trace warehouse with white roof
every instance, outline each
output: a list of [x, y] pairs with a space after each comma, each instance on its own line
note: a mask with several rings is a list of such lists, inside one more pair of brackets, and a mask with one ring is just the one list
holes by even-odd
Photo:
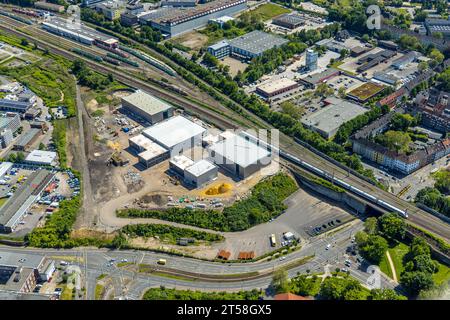
[[122, 98], [122, 108], [127, 111], [147, 121], [151, 124], [155, 124], [159, 122], [169, 118], [173, 116], [173, 106], [143, 91], [139, 90], [128, 96]]
[[148, 128], [143, 131], [143, 135], [157, 143], [170, 151], [172, 157], [181, 154], [183, 150], [188, 150], [197, 145], [201, 145], [202, 141], [202, 138], [206, 131], [206, 129], [182, 116], [176, 116]]
[[169, 168], [175, 173], [182, 177], [184, 177], [184, 175], [185, 169], [194, 164], [194, 161], [184, 155], [178, 155], [170, 159], [169, 164]]
[[134, 149], [138, 152], [142, 152], [150, 148], [154, 142], [148, 138], [141, 134], [138, 135], [133, 137], [129, 139], [129, 143], [130, 147]]
[[240, 136], [234, 135], [211, 146], [209, 150], [210, 157], [214, 160], [214, 163], [220, 166], [234, 175], [242, 179], [246, 178], [258, 171], [263, 167], [269, 165], [271, 162], [271, 153], [265, 149], [250, 141]]
[[57, 153], [52, 151], [38, 150], [34, 150], [25, 158], [25, 162], [30, 164], [37, 165], [46, 165], [50, 166], [55, 164], [55, 161], [57, 157]]
[[140, 163], [145, 167], [148, 168], [164, 160], [169, 158], [169, 151], [156, 143], [152, 142], [151, 144], [147, 145], [147, 149], [144, 151], [138, 154], [138, 158]]
[[216, 179], [218, 175], [218, 167], [206, 160], [203, 159], [196, 162], [192, 165], [186, 168], [184, 172], [184, 182], [197, 188], [204, 186], [207, 183]]

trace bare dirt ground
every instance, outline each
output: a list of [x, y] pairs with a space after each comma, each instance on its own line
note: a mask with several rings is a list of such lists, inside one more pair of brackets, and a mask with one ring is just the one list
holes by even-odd
[[237, 75], [238, 71], [239, 71], [243, 72], [247, 67], [249, 65], [236, 59], [231, 57], [227, 57], [223, 59], [223, 63], [224, 65], [228, 65], [230, 68], [229, 72], [232, 77], [233, 75], [233, 77]]
[[175, 43], [177, 43], [190, 48], [197, 51], [202, 47], [207, 44], [208, 40], [208, 36], [202, 34], [197, 31], [193, 31], [182, 35], [178, 37], [173, 38], [171, 41]]
[[175, 252], [186, 254], [199, 258], [214, 259], [217, 254], [217, 250], [210, 245], [206, 244], [202, 244], [187, 246], [181, 246], [163, 243], [157, 239], [153, 238], [146, 238], [139, 237], [137, 238], [129, 239], [130, 244], [134, 247], [138, 248], [153, 249]]

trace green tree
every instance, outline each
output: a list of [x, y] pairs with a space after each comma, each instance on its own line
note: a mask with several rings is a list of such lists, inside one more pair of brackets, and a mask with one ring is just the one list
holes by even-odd
[[292, 287], [292, 291], [296, 294], [298, 294], [304, 296], [315, 296], [319, 293], [320, 289], [321, 279], [319, 278], [315, 275], [311, 277], [309, 277], [306, 275], [300, 275], [292, 279], [291, 283]]
[[403, 239], [405, 235], [406, 231], [406, 224], [404, 219], [399, 216], [395, 213], [387, 213], [382, 216], [379, 219], [380, 228], [384, 235], [392, 239]]
[[392, 118], [390, 124], [391, 129], [393, 130], [397, 130], [406, 131], [409, 127], [417, 125], [417, 119], [411, 115], [409, 114], [404, 114], [396, 113]]
[[24, 38], [22, 38], [21, 41], [21, 45], [24, 46], [28, 46], [29, 44], [28, 40]]
[[432, 260], [430, 255], [424, 254], [420, 255], [418, 255], [413, 258], [414, 270], [430, 273], [436, 273], [439, 269], [438, 263], [437, 262]]
[[433, 67], [437, 65], [442, 63], [445, 57], [444, 56], [440, 51], [434, 48], [433, 48], [428, 55], [429, 58], [433, 60], [430, 63], [431, 67]]
[[211, 67], [217, 67], [219, 64], [219, 62], [217, 58], [208, 52], [206, 52], [203, 57], [203, 62], [207, 65]]
[[282, 268], [281, 268], [274, 272], [271, 284], [272, 288], [274, 289], [276, 293], [285, 293], [289, 292], [289, 287], [290, 289], [289, 283], [288, 274], [286, 270]]
[[390, 289], [372, 289], [370, 293], [371, 294], [370, 298], [372, 299], [370, 300], [408, 300], [405, 296], [397, 294], [394, 290]]
[[426, 241], [423, 238], [419, 237], [415, 237], [411, 243], [409, 252], [411, 257], [413, 257], [421, 255], [430, 255], [431, 253], [430, 248]]
[[293, 118], [297, 120], [299, 120], [301, 117], [304, 111], [304, 108], [297, 106], [293, 103], [289, 101], [285, 101], [280, 104], [280, 107], [283, 113], [290, 115]]
[[340, 86], [342, 87], [339, 87], [338, 92], [338, 96], [342, 99], [344, 99], [346, 96], [346, 88], [344, 86]]
[[19, 163], [24, 161], [25, 160], [25, 156], [23, 152], [18, 152], [16, 155], [16, 162], [20, 162]]
[[434, 175], [435, 182], [434, 187], [444, 194], [450, 194], [450, 170], [441, 170], [435, 174]]
[[368, 217], [364, 222], [364, 231], [371, 235], [377, 234], [378, 230], [378, 222], [377, 218], [373, 217]]
[[374, 263], [378, 264], [384, 256], [385, 253], [388, 248], [388, 244], [386, 240], [382, 237], [377, 235], [369, 235], [365, 236], [359, 231], [355, 237], [356, 242], [361, 253], [365, 258]]
[[122, 232], [119, 232], [119, 234], [115, 236], [112, 242], [112, 246], [115, 248], [119, 249], [123, 247], [127, 244], [127, 240], [125, 236]]
[[39, 145], [38, 149], [41, 150], [46, 150], [46, 147], [44, 143], [43, 145], [42, 141]]
[[363, 288], [361, 284], [357, 280], [349, 278], [327, 277], [322, 283], [320, 290], [319, 295], [322, 299], [331, 300], [364, 300], [368, 298], [369, 292]]
[[410, 272], [403, 272], [400, 278], [400, 282], [405, 289], [410, 295], [415, 296], [419, 294], [423, 290], [430, 290], [434, 285], [433, 279], [431, 274], [426, 272], [418, 271], [414, 271]]
[[383, 134], [376, 137], [375, 140], [378, 143], [386, 147], [392, 151], [396, 151], [402, 153], [408, 153], [410, 150], [409, 146], [411, 142], [411, 138], [409, 134], [399, 131], [389, 130]]
[[334, 91], [325, 83], [322, 83], [318, 84], [314, 93], [316, 96], [325, 97], [330, 95]]
[[427, 61], [421, 61], [418, 65], [418, 70], [422, 72], [428, 68], [429, 66]]

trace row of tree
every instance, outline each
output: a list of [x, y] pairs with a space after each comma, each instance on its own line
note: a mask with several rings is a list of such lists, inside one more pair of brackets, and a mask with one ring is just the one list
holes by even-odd
[[284, 293], [289, 292], [300, 295], [314, 297], [320, 300], [404, 300], [407, 298], [398, 294], [393, 289], [377, 289], [369, 290], [363, 287], [360, 282], [346, 274], [339, 273], [335, 273], [331, 276], [329, 276], [324, 279], [316, 275], [301, 274], [289, 280], [287, 272], [283, 269], [279, 269], [274, 274], [271, 284], [271, 288], [277, 293]]
[[283, 201], [291, 194], [297, 190], [297, 186], [294, 180], [284, 173], [280, 173], [260, 182], [253, 188], [250, 196], [242, 200], [236, 202], [231, 206], [226, 208], [222, 211], [180, 208], [171, 208], [166, 211], [154, 210], [145, 210], [133, 209], [119, 210], [116, 214], [120, 217], [145, 218], [154, 218], [171, 221], [184, 224], [196, 226], [207, 229], [222, 231], [239, 231], [247, 229], [255, 225], [268, 221], [272, 218], [283, 212], [286, 207]]
[[[388, 213], [377, 219], [373, 217], [366, 219], [364, 226], [364, 231], [358, 232], [355, 239], [361, 254], [372, 263], [379, 264], [383, 258], [390, 244], [395, 246], [401, 241], [405, 241], [406, 229], [406, 224], [404, 220], [395, 213]], [[409, 295], [414, 297], [418, 295], [423, 291], [427, 291], [436, 287], [432, 275], [439, 270], [439, 264], [431, 258], [430, 247], [423, 238], [415, 237], [411, 243], [408, 252], [404, 257], [402, 263], [404, 270], [400, 275], [400, 283]]]

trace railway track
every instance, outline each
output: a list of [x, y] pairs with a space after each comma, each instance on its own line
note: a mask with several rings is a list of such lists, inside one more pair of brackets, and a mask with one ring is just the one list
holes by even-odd
[[[216, 126], [223, 129], [237, 129], [238, 127], [233, 120], [226, 116], [217, 113], [204, 107], [200, 107], [191, 101], [175, 94], [170, 93], [162, 89], [137, 78], [120, 70], [116, 67], [111, 67], [97, 63], [77, 55], [70, 51], [71, 48], [77, 47], [76, 43], [65, 39], [61, 40], [61, 37], [46, 32], [46, 31], [34, 28], [33, 36], [15, 29], [27, 26], [15, 20], [0, 16], [0, 21], [2, 21], [0, 28], [21, 38], [27, 38], [41, 46], [47, 48], [52, 52], [72, 60], [76, 58], [84, 60], [92, 69], [103, 74], [111, 73], [119, 81], [131, 87], [145, 90], [158, 97], [168, 101], [175, 105], [193, 113], [201, 115]], [[408, 210], [409, 216], [408, 223], [424, 228], [448, 241], [450, 238], [450, 226], [446, 223], [428, 213], [388, 192], [384, 191], [349, 173], [345, 170], [331, 163], [304, 147], [295, 142], [292, 138], [280, 133], [280, 148], [287, 150], [292, 154], [311, 164], [328, 172], [348, 183], [360, 188], [373, 195], [396, 206]], [[64, 43], [63, 48], [54, 44], [55, 36], [59, 42]], [[48, 39], [44, 42], [42, 39]], [[6, 20], [12, 20], [12, 22]]]
[[[102, 74], [106, 74], [110, 73], [114, 75], [115, 79], [131, 87], [143, 89], [158, 97], [168, 101], [188, 111], [206, 115], [206, 119], [224, 129], [237, 127], [232, 121], [225, 118], [210, 110], [198, 106], [189, 100], [168, 92], [162, 89], [130, 75], [117, 70], [119, 68], [96, 63], [86, 58], [84, 58], [70, 51], [74, 46], [70, 47], [66, 44], [59, 47], [51, 43], [55, 40], [50, 37], [54, 36], [50, 34], [47, 35], [43, 34], [36, 35], [39, 39], [15, 29], [19, 27], [0, 17], [1, 24], [0, 28], [10, 33], [22, 38], [28, 38], [28, 40], [32, 41], [56, 54], [63, 56], [69, 59], [69, 60], [78, 59], [84, 60], [90, 68]], [[52, 42], [48, 41], [44, 41], [40, 39], [41, 38], [49, 40], [53, 40]]]

